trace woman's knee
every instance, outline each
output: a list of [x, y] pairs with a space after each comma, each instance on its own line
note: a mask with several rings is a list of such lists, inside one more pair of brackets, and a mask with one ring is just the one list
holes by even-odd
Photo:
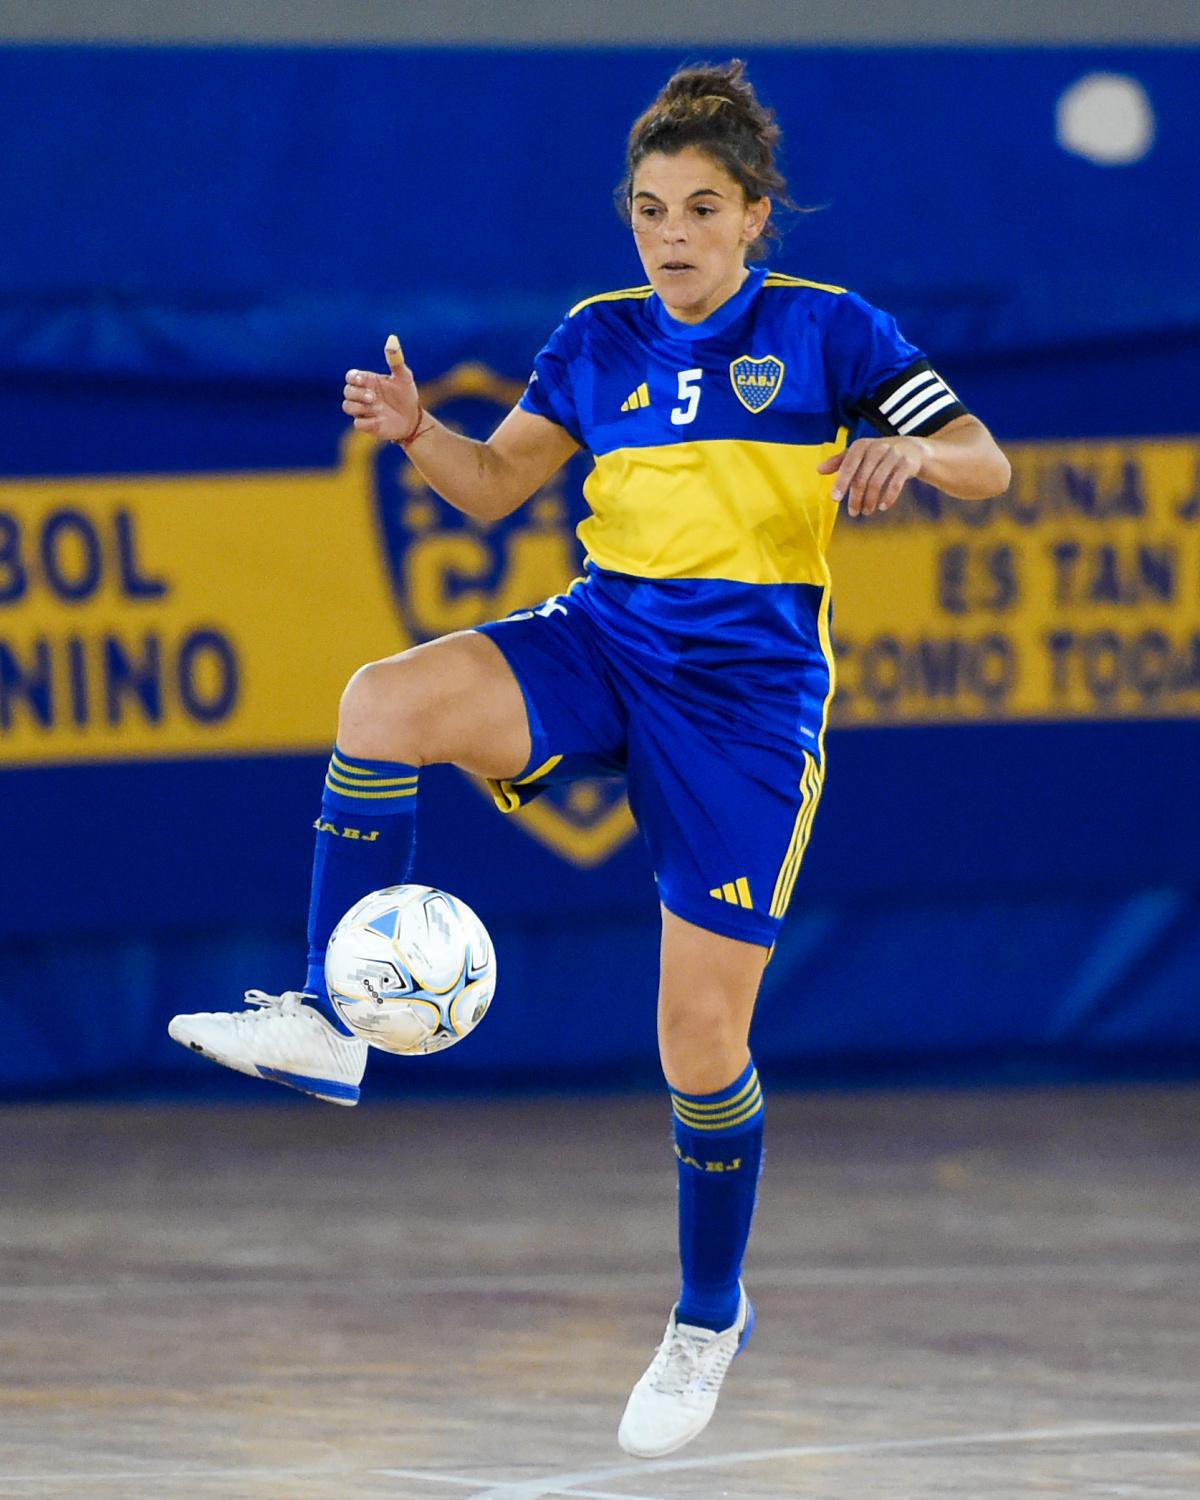
[[367, 758], [396, 760], [420, 765], [420, 725], [422, 716], [418, 711], [419, 694], [415, 676], [407, 662], [407, 654], [368, 663], [358, 669], [348, 681], [340, 700], [337, 741], [344, 751]]
[[750, 943], [734, 940], [687, 922], [664, 908], [658, 1023], [661, 1062], [669, 1084], [686, 1093], [708, 1093], [726, 1086], [743, 1069], [748, 1055], [748, 1035], [766, 950]]
[[726, 997], [715, 993], [695, 994], [673, 1003], [665, 997], [660, 1002], [658, 1024], [660, 1057], [665, 1075], [672, 1086], [686, 1093], [708, 1093], [724, 1087], [744, 1068], [748, 1052], [748, 1016]]
[[489, 639], [475, 632], [464, 632], [413, 647], [396, 656], [367, 664], [353, 675], [343, 694], [339, 719], [339, 743], [344, 751], [368, 758], [398, 761], [417, 766], [449, 762], [479, 775], [501, 778], [518, 775], [530, 754], [530, 736], [522, 691], [500, 651]]

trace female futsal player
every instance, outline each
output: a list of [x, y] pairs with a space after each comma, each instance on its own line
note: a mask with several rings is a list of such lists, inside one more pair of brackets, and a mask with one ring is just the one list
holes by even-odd
[[889, 509], [913, 476], [961, 498], [987, 498], [1005, 489], [1010, 467], [991, 437], [887, 316], [841, 288], [752, 268], [772, 230], [771, 209], [787, 192], [774, 158], [780, 132], [737, 64], [679, 71], [630, 131], [622, 198], [648, 285], [589, 298], [573, 309], [539, 355], [525, 395], [486, 443], [451, 432], [425, 411], [396, 339], [387, 341], [388, 375], [349, 371], [342, 405], [357, 429], [400, 444], [429, 484], [452, 505], [485, 522], [509, 515], [581, 447], [594, 456], [580, 536], [588, 552], [584, 579], [536, 609], [363, 666], [346, 687], [318, 825], [305, 990], [277, 997], [250, 991], [248, 1011], [175, 1018], [170, 1034], [220, 1063], [343, 1103], [356, 1102], [367, 1051], [329, 1009], [323, 981], [323, 950], [335, 922], [362, 894], [407, 878], [420, 767], [446, 761], [490, 780], [500, 806], [512, 810], [559, 777], [620, 770], [656, 875], [662, 922], [658, 1025], [661, 1063], [671, 1093], [678, 1175], [681, 1290], [659, 1351], [631, 1394], [618, 1433], [627, 1452], [651, 1458], [681, 1447], [707, 1424], [729, 1363], [753, 1328], [753, 1310], [739, 1279], [759, 1177], [763, 1098], [747, 1042], [762, 967], [787, 908], [821, 792], [833, 675], [827, 547], [839, 507], [864, 518]]

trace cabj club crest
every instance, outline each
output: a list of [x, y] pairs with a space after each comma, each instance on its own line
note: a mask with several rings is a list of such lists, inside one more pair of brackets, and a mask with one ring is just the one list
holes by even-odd
[[[461, 514], [434, 494], [394, 444], [378, 448], [373, 463], [374, 501], [397, 609], [409, 640], [414, 644], [534, 606], [565, 588], [581, 571], [582, 555], [573, 530], [586, 511], [580, 488], [589, 466], [581, 454], [512, 516], [486, 527]], [[635, 829], [620, 782], [587, 780], [550, 788], [510, 820], [571, 862], [588, 867], [603, 862], [631, 837]], [[485, 437], [522, 394], [524, 384], [503, 378], [475, 363], [456, 366], [448, 374], [421, 387], [422, 404], [448, 426], [476, 437]], [[485, 796], [491, 797], [481, 781], [468, 778]]]
[[737, 398], [752, 413], [760, 412], [770, 405], [781, 387], [785, 370], [784, 362], [774, 356], [759, 358], [741, 356], [730, 362], [730, 379]]

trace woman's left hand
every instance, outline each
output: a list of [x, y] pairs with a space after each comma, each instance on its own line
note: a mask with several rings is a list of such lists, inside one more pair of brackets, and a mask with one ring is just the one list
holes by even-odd
[[818, 465], [818, 473], [839, 475], [831, 493], [836, 502], [848, 496], [847, 508], [851, 516], [869, 516], [878, 511], [885, 512], [895, 503], [907, 481], [919, 475], [930, 454], [930, 447], [925, 439], [911, 436], [884, 436], [857, 440], [841, 453], [832, 456]]

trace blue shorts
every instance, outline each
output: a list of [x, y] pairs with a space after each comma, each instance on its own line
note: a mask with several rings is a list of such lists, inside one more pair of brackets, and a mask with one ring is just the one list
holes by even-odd
[[823, 782], [822, 727], [830, 692], [830, 667], [819, 649], [806, 661], [761, 670], [762, 659], [707, 658], [692, 642], [649, 635], [632, 614], [628, 630], [590, 578], [541, 606], [478, 628], [501, 649], [523, 692], [532, 740], [531, 759], [518, 777], [490, 785], [500, 810], [512, 812], [552, 784], [589, 776], [625, 776], [631, 809], [652, 858], [661, 902], [670, 912], [707, 930], [768, 947], [775, 942], [809, 838]]

